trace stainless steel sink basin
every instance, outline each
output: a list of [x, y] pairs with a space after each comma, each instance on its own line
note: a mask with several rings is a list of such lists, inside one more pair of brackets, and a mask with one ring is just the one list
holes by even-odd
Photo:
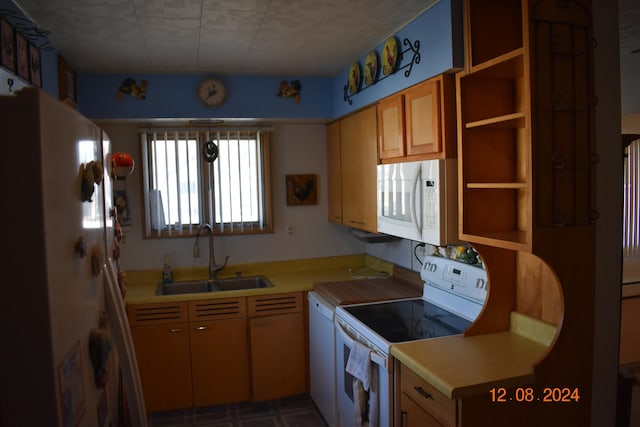
[[204, 280], [198, 280], [196, 281], [189, 281], [175, 282], [168, 284], [159, 284], [156, 293], [158, 295], [171, 295], [195, 293], [211, 292], [212, 288], [211, 282]]
[[156, 291], [156, 295], [172, 295], [196, 293], [219, 292], [238, 290], [256, 289], [272, 287], [273, 285], [265, 276], [248, 276], [246, 277], [237, 277], [220, 279], [216, 279], [212, 281], [206, 280], [180, 281], [174, 282], [170, 284], [159, 284]]
[[221, 279], [213, 280], [213, 291], [222, 291], [240, 290], [251, 289], [266, 288], [274, 286], [264, 276], [248, 276], [244, 277]]

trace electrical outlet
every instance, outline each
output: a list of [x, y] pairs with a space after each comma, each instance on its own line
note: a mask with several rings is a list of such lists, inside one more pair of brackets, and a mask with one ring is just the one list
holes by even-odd
[[290, 237], [294, 237], [296, 232], [295, 227], [295, 225], [288, 225], [287, 228], [287, 232]]

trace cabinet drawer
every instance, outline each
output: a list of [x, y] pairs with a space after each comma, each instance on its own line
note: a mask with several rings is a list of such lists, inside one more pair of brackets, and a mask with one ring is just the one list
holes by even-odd
[[189, 321], [198, 321], [215, 320], [237, 318], [246, 317], [247, 313], [247, 307], [246, 298], [241, 297], [237, 298], [231, 298], [195, 301], [188, 302]]
[[283, 314], [299, 312], [303, 311], [302, 293], [286, 293], [284, 294], [277, 294], [253, 296], [248, 297], [248, 308], [250, 317], [259, 316], [278, 314]]
[[184, 302], [171, 302], [173, 303], [153, 304], [136, 304], [127, 306], [127, 315], [130, 326], [140, 326], [158, 324], [163, 324], [177, 322], [186, 322], [188, 317], [187, 312], [187, 304]]
[[405, 366], [401, 366], [401, 390], [414, 401], [435, 418], [444, 425], [452, 427], [456, 425], [456, 401], [449, 398], [437, 390], [430, 384]]

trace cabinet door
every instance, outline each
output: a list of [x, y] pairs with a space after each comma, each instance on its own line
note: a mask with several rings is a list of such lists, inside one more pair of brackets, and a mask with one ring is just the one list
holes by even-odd
[[423, 154], [436, 153], [441, 152], [441, 115], [440, 92], [440, 81], [437, 79], [424, 82], [409, 89], [404, 92], [404, 103], [405, 113], [407, 156]]
[[274, 399], [303, 393], [307, 392], [306, 375], [305, 329], [304, 317], [302, 312], [297, 313], [250, 318], [251, 356], [253, 380], [253, 400], [257, 401]]
[[131, 332], [138, 364], [146, 410], [150, 412], [187, 408], [192, 406], [191, 369], [189, 342], [188, 323], [173, 323], [168, 324], [132, 327]]
[[401, 427], [443, 427], [443, 425], [439, 422], [404, 393], [401, 393]]
[[237, 318], [204, 322], [192, 322], [190, 326], [191, 348], [191, 359], [193, 375], [193, 399], [195, 407], [209, 406], [246, 401], [250, 399], [250, 378], [247, 318]]
[[378, 119], [378, 135], [379, 153], [380, 159], [386, 159], [403, 157], [406, 155], [405, 148], [404, 107], [402, 94], [398, 94], [389, 97], [379, 102], [377, 109]]
[[374, 106], [347, 117], [341, 121], [340, 132], [342, 167], [342, 204], [343, 224], [352, 227], [377, 233], [377, 208], [376, 204], [377, 166], [377, 144], [376, 107]]
[[327, 125], [327, 164], [328, 186], [328, 203], [329, 207], [328, 218], [330, 222], [342, 224], [342, 198], [341, 161], [340, 134], [340, 122], [334, 122]]

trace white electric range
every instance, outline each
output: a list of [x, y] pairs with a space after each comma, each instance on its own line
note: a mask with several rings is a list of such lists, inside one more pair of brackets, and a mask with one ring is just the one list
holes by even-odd
[[335, 313], [336, 339], [337, 397], [340, 427], [355, 427], [353, 377], [345, 369], [351, 351], [356, 341], [371, 349], [371, 367], [376, 381], [375, 388], [377, 415], [380, 427], [389, 427], [393, 425], [393, 361], [390, 351], [391, 346], [398, 343], [455, 335], [463, 333], [478, 316], [486, 300], [488, 283], [486, 272], [483, 268], [438, 256], [425, 256], [420, 275], [424, 281], [422, 297], [390, 301], [338, 306]]

